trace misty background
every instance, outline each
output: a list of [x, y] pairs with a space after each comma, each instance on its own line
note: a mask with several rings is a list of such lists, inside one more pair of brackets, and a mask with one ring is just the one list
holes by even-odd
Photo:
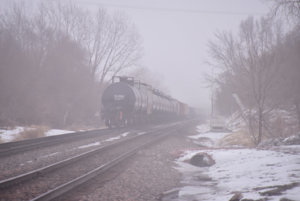
[[[192, 106], [200, 108], [208, 112], [210, 107], [210, 90], [208, 89], [203, 74], [210, 73], [211, 68], [207, 63], [209, 57], [207, 45], [208, 41], [212, 39], [215, 32], [219, 30], [236, 31], [241, 20], [249, 16], [259, 17], [264, 15], [268, 12], [270, 5], [268, 2], [259, 0], [250, 1], [244, 0], [234, 0], [226, 1], [215, 0], [211, 1], [203, 0], [201, 1], [197, 0], [181, 1], [183, 0], [145, 1], [129, 0], [125, 1], [115, 0], [111, 1], [97, 0], [74, 0], [70, 1], [60, 0], [60, 2], [68, 3], [70, 2], [75, 3], [83, 9], [88, 9], [92, 12], [96, 12], [99, 7], [104, 8], [109, 12], [113, 13], [117, 12], [123, 14], [134, 24], [136, 29], [142, 40], [143, 56], [138, 63], [139, 66], [147, 68], [148, 74], [155, 78], [155, 83], [159, 82], [159, 87], [170, 94], [177, 99], [187, 103]], [[1, 2], [3, 8], [8, 6], [12, 1], [5, 0]], [[33, 0], [27, 5], [28, 9], [39, 1]]]
[[[64, 127], [76, 124], [91, 125], [100, 125], [101, 94], [113, 75], [127, 75], [132, 76], [166, 92], [176, 99], [201, 109], [202, 113], [229, 116], [239, 111], [255, 144], [260, 143], [263, 133], [283, 135], [291, 134], [300, 127], [299, 40], [300, 1], [274, 0], [257, 1], [235, 0], [226, 1], [189, 0], [139, 1], [135, 0], [119, 1], [74, 0], [42, 1], [37, 0], [27, 1], [13, 1], [3, 0], [0, 4], [1, 8], [0, 33], [0, 125], [33, 124], [44, 124], [56, 127]], [[283, 110], [294, 123], [286, 122], [282, 114]], [[280, 129], [273, 125], [283, 125]]]

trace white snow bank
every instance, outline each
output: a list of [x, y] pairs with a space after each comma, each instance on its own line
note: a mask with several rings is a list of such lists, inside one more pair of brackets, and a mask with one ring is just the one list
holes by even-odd
[[118, 140], [123, 136], [115, 136], [117, 137], [112, 137], [105, 140], [103, 141], [105, 142], [109, 142], [117, 140]]
[[[254, 190], [254, 188], [261, 187], [265, 187], [290, 184], [296, 182], [300, 182], [300, 168], [299, 170], [300, 157], [299, 153], [295, 154], [289, 154], [278, 151], [249, 149], [221, 149], [217, 150], [209, 150], [205, 152], [212, 156], [216, 163], [215, 165], [209, 168], [203, 168], [195, 167], [184, 162], [186, 160], [200, 151], [189, 151], [176, 162], [180, 165], [178, 169], [185, 175], [187, 187], [180, 190], [179, 196], [179, 200], [188, 200], [192, 198], [197, 200], [228, 200], [233, 196], [233, 192], [242, 192], [244, 198], [251, 199], [255, 199], [264, 198], [258, 193], [270, 190], [271, 189], [258, 190]], [[278, 200], [283, 197], [294, 200], [299, 200], [300, 196], [300, 185], [291, 190], [283, 193], [283, 195], [276, 196], [272, 196], [270, 200]], [[207, 182], [194, 180], [203, 174], [212, 179], [213, 180]], [[292, 149], [300, 150], [300, 146], [291, 146], [290, 149]], [[291, 150], [290, 153], [296, 153]], [[288, 149], [286, 145], [284, 149]]]
[[118, 136], [109, 138], [103, 141], [105, 142], [109, 142], [113, 141], [118, 140], [129, 135], [130, 134], [132, 134], [130, 132], [127, 132], [123, 133]]
[[52, 130], [48, 130], [45, 134], [45, 136], [49, 136], [60, 135], [64, 134], [73, 133], [74, 131], [65, 130], [55, 129], [50, 129]]
[[126, 132], [120, 135], [123, 137], [126, 137], [129, 133], [130, 135], [130, 132]]
[[195, 140], [194, 142], [200, 145], [202, 145], [208, 147], [218, 147], [220, 144], [221, 139], [222, 139], [226, 136], [232, 133], [224, 132], [208, 132], [206, 133], [201, 133], [196, 135], [190, 136], [188, 137]]
[[131, 132], [126, 132], [119, 135], [120, 136], [113, 137], [106, 139], [101, 142], [96, 142], [85, 145], [80, 146], [77, 148], [81, 149], [90, 147], [94, 146], [98, 146], [102, 144], [100, 143], [110, 142], [121, 139], [123, 137], [125, 137], [129, 135], [130, 133]]
[[210, 130], [210, 126], [207, 124], [200, 124], [202, 125], [198, 125], [197, 128], [197, 132], [200, 133], [205, 133], [209, 131]]
[[5, 142], [9, 142], [13, 140], [17, 137], [19, 133], [23, 132], [26, 129], [23, 127], [17, 127], [11, 130], [8, 130], [0, 129], [0, 136], [1, 140]]
[[84, 145], [77, 147], [80, 149], [82, 149], [94, 146], [98, 146], [102, 143], [98, 142], [93, 142], [95, 143], [86, 144], [88, 145]]
[[[236, 149], [232, 148], [226, 149], [221, 147], [220, 140], [230, 133], [218, 133], [208, 132], [189, 137], [199, 144], [207, 144], [210, 148], [206, 150], [197, 150], [187, 151], [175, 162], [179, 165], [176, 167], [183, 175], [183, 181], [184, 187], [179, 190], [177, 201], [199, 200], [218, 201], [228, 200], [233, 196], [235, 192], [241, 192], [244, 199], [259, 199], [267, 197], [270, 200], [279, 200], [283, 198], [294, 200], [300, 200], [300, 185], [289, 190], [282, 192], [282, 195], [270, 196], [269, 197], [261, 195], [260, 193], [274, 189], [269, 187], [279, 185], [286, 185], [294, 183], [300, 183], [300, 145], [274, 147], [272, 150], [252, 149], [247, 148], [243, 149]], [[202, 152], [208, 153], [215, 160], [216, 164], [210, 167], [196, 167], [186, 162], [196, 154]], [[257, 189], [259, 187], [263, 188]]]
[[[14, 140], [19, 134], [26, 130], [32, 129], [36, 129], [33, 127], [16, 127], [16, 128], [9, 130], [0, 129], [0, 137], [2, 141], [6, 142], [10, 142]], [[65, 134], [69, 133], [73, 133], [75, 131], [63, 130], [56, 129], [52, 129], [45, 132], [45, 136], [51, 136]]]

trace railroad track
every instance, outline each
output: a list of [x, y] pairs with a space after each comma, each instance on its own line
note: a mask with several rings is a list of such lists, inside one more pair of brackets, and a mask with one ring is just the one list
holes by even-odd
[[98, 175], [108, 171], [125, 159], [134, 155], [139, 150], [172, 133], [187, 123], [177, 123], [170, 126], [154, 130], [119, 141], [106, 146], [95, 149], [47, 166], [30, 172], [0, 181], [0, 200], [30, 200], [34, 201], [41, 200], [54, 200], [58, 197], [62, 196], [71, 190], [85, 183]]
[[[21, 153], [43, 147], [47, 147], [59, 144], [67, 143], [83, 139], [96, 137], [103, 134], [110, 134], [116, 131], [115, 129], [96, 129], [98, 130], [85, 131], [72, 133], [61, 135], [51, 136], [25, 140], [0, 144], [0, 158], [7, 157], [9, 157], [15, 154]], [[122, 132], [126, 130], [125, 128], [118, 130], [118, 132]]]

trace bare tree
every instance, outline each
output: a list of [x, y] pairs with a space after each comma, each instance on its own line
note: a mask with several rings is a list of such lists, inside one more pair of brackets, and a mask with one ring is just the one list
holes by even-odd
[[56, 1], [44, 1], [37, 5], [33, 11], [28, 12], [26, 1], [21, 1], [6, 10], [0, 11], [0, 120], [0, 124], [8, 120], [26, 124], [39, 123], [44, 123], [57, 126], [65, 126], [76, 122], [83, 123], [94, 119], [94, 114], [98, 111], [100, 99], [99, 98], [103, 82], [109, 76], [135, 65], [140, 55], [140, 40], [134, 27], [123, 15], [111, 15], [101, 8], [96, 16], [72, 3], [66, 4]]
[[298, 128], [300, 131], [300, 78], [299, 80], [300, 74], [300, 67], [299, 69], [300, 61], [300, 26], [296, 26], [291, 32], [289, 32], [285, 38], [284, 44], [281, 48], [282, 55], [285, 57], [284, 61], [282, 64], [282, 68], [285, 69], [282, 74], [283, 83], [281, 91], [282, 91], [281, 95], [285, 97], [286, 99], [288, 109], [296, 113], [298, 121]]
[[101, 85], [106, 79], [110, 75], [115, 75], [119, 73], [127, 68], [132, 67], [136, 65], [141, 56], [141, 46], [140, 39], [134, 27], [124, 15], [118, 14], [111, 16], [108, 15], [105, 10], [99, 8], [96, 18], [92, 21], [93, 27], [91, 31], [90, 42], [86, 44], [88, 49], [89, 65], [97, 81], [98, 79]]
[[167, 94], [170, 94], [170, 92], [164, 84], [162, 77], [162, 76], [157, 73], [151, 71], [149, 68], [145, 67], [140, 67], [131, 72], [127, 73], [128, 74], [138, 80], [140, 80], [140, 81], [150, 85], [154, 88], [158, 89]]
[[216, 33], [216, 41], [210, 43], [210, 53], [215, 62], [215, 65], [219, 66], [221, 70], [221, 75], [219, 83], [225, 83], [233, 92], [237, 94], [248, 110], [247, 112], [248, 116], [249, 133], [251, 136], [254, 143], [258, 145], [261, 141], [263, 134], [263, 125], [265, 116], [279, 103], [271, 99], [271, 95], [276, 89], [276, 79], [280, 75], [279, 72], [278, 64], [280, 60], [277, 51], [274, 51], [274, 47], [280, 44], [282, 36], [280, 27], [271, 19], [267, 18], [263, 18], [258, 21], [256, 21], [251, 17], [241, 23], [239, 35], [235, 37], [230, 33]]
[[300, 15], [300, 0], [272, 0], [272, 1], [274, 4], [272, 11], [273, 15], [275, 15], [279, 12], [281, 12], [285, 14], [285, 16], [289, 18], [289, 17], [298, 18], [297, 20], [299, 21]]

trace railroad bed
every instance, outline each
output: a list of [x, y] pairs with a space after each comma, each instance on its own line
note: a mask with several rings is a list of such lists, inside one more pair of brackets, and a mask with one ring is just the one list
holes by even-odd
[[20, 141], [5, 143], [0, 144], [0, 158], [7, 157], [9, 157], [15, 154], [22, 153], [26, 151], [34, 150], [38, 148], [48, 147], [54, 145], [65, 143], [67, 143], [71, 141], [75, 141], [84, 139], [88, 138], [97, 137], [102, 134], [111, 134], [115, 131], [114, 130], [104, 129], [97, 129], [99, 130], [86, 131], [60, 135], [31, 139]]
[[77, 153], [55, 162], [38, 168], [25, 173], [20, 174], [19, 167], [16, 171], [12, 170], [9, 170], [11, 177], [7, 177], [0, 182], [0, 200], [53, 200], [78, 186], [99, 175], [107, 174], [113, 167], [132, 156], [139, 150], [152, 143], [156, 142], [162, 138], [170, 134], [176, 133], [177, 130], [191, 123], [192, 122], [181, 122], [149, 129], [145, 131], [137, 130], [130, 130], [109, 131], [118, 134], [122, 134], [124, 138], [120, 139], [115, 142], [107, 139], [113, 139], [113, 137], [106, 139], [107, 144], [98, 143], [99, 146], [90, 146], [89, 150], [82, 149], [81, 153]]

